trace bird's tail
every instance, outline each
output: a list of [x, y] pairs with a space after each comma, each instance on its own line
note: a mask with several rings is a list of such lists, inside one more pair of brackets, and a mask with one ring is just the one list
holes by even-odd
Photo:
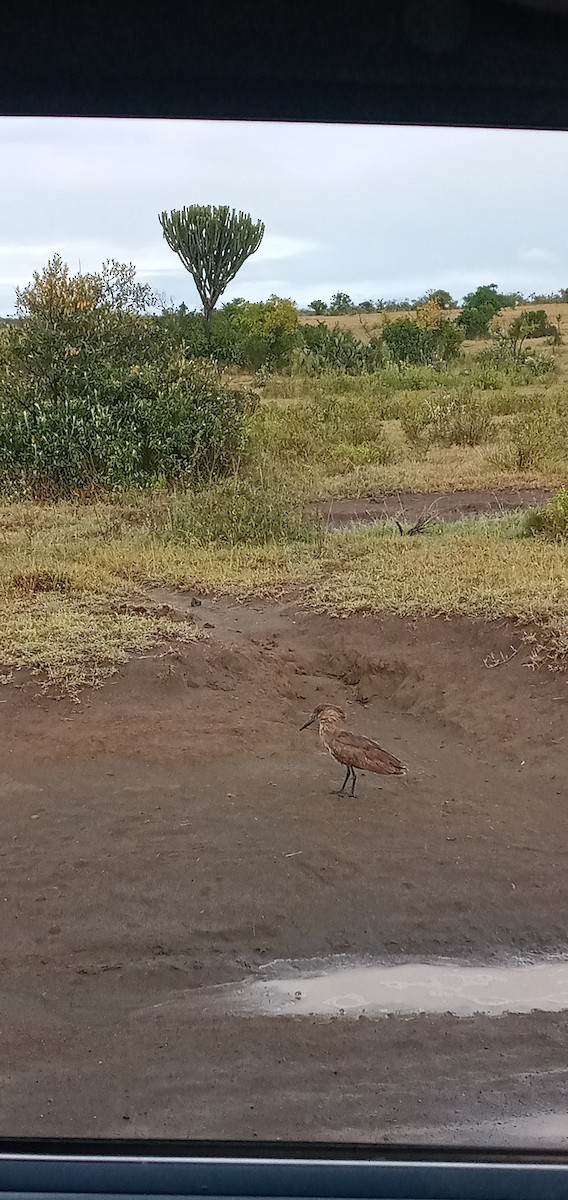
[[404, 775], [408, 774], [408, 766], [399, 760], [394, 756], [389, 754], [387, 764], [388, 768], [388, 772], [397, 775]]

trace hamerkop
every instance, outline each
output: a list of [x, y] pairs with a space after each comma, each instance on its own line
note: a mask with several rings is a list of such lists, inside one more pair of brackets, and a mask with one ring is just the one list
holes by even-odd
[[348, 781], [351, 776], [350, 796], [354, 797], [356, 782], [356, 769], [371, 772], [381, 775], [407, 775], [407, 766], [381, 747], [376, 741], [367, 737], [350, 731], [344, 728], [345, 712], [335, 705], [323, 704], [315, 708], [308, 720], [301, 727], [301, 731], [317, 721], [319, 725], [319, 735], [324, 745], [335, 760], [348, 768], [339, 794], [344, 793]]

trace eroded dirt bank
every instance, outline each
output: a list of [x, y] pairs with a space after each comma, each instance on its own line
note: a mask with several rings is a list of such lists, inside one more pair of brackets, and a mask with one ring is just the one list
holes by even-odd
[[[206, 599], [192, 612], [211, 640], [132, 662], [117, 679], [76, 703], [41, 696], [34, 683], [2, 689], [1, 856], [3, 1085], [0, 1133], [391, 1138], [462, 1119], [469, 1122], [561, 1105], [566, 1087], [566, 1014], [461, 1018], [442, 1016], [329, 1022], [184, 1014], [184, 991], [244, 977], [272, 959], [336, 953], [480, 956], [563, 950], [568, 942], [567, 684], [564, 677], [528, 670], [525, 648], [499, 667], [486, 666], [521, 643], [511, 627], [460, 621], [355, 618], [337, 620], [301, 611], [295, 602], [238, 604]], [[309, 710], [325, 698], [346, 706], [352, 726], [377, 737], [411, 765], [408, 780], [360, 779], [360, 796], [351, 803], [331, 794], [342, 772], [318, 747], [314, 730], [297, 731]], [[187, 612], [191, 598], [159, 593], [147, 599]]]

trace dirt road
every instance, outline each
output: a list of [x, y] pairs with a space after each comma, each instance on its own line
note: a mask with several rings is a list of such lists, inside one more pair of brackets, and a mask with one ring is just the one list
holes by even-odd
[[[352, 1020], [221, 1016], [186, 1004], [187, 992], [245, 978], [273, 959], [333, 954], [492, 957], [565, 950], [568, 931], [567, 678], [526, 669], [527, 653], [515, 629], [466, 621], [329, 618], [301, 611], [295, 602], [242, 604], [209, 598], [190, 610], [190, 598], [153, 593], [152, 603], [169, 602], [208, 628], [209, 640], [132, 662], [119, 677], [78, 703], [42, 696], [33, 680], [2, 689], [1, 849], [2, 1081], [0, 1133], [384, 1139], [427, 1137], [454, 1123], [523, 1117], [536, 1109], [565, 1107], [568, 1077], [566, 1013], [492, 1017], [393, 1017]], [[297, 731], [310, 709], [325, 698], [345, 706], [354, 727], [374, 735], [411, 765], [408, 779], [363, 778], [354, 802], [332, 795], [343, 773], [319, 748], [315, 731]], [[518, 654], [496, 668], [489, 664], [519, 646]]]

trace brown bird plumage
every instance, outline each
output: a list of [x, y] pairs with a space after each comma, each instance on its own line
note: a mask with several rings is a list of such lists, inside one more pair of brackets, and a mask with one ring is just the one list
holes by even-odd
[[345, 721], [345, 712], [337, 706], [324, 704], [318, 706], [301, 728], [302, 730], [317, 721], [319, 725], [319, 735], [326, 748], [335, 760], [348, 768], [340, 793], [344, 792], [348, 781], [351, 776], [351, 796], [355, 795], [356, 777], [355, 768], [381, 775], [407, 775], [407, 766], [381, 747], [375, 740], [342, 728]]

